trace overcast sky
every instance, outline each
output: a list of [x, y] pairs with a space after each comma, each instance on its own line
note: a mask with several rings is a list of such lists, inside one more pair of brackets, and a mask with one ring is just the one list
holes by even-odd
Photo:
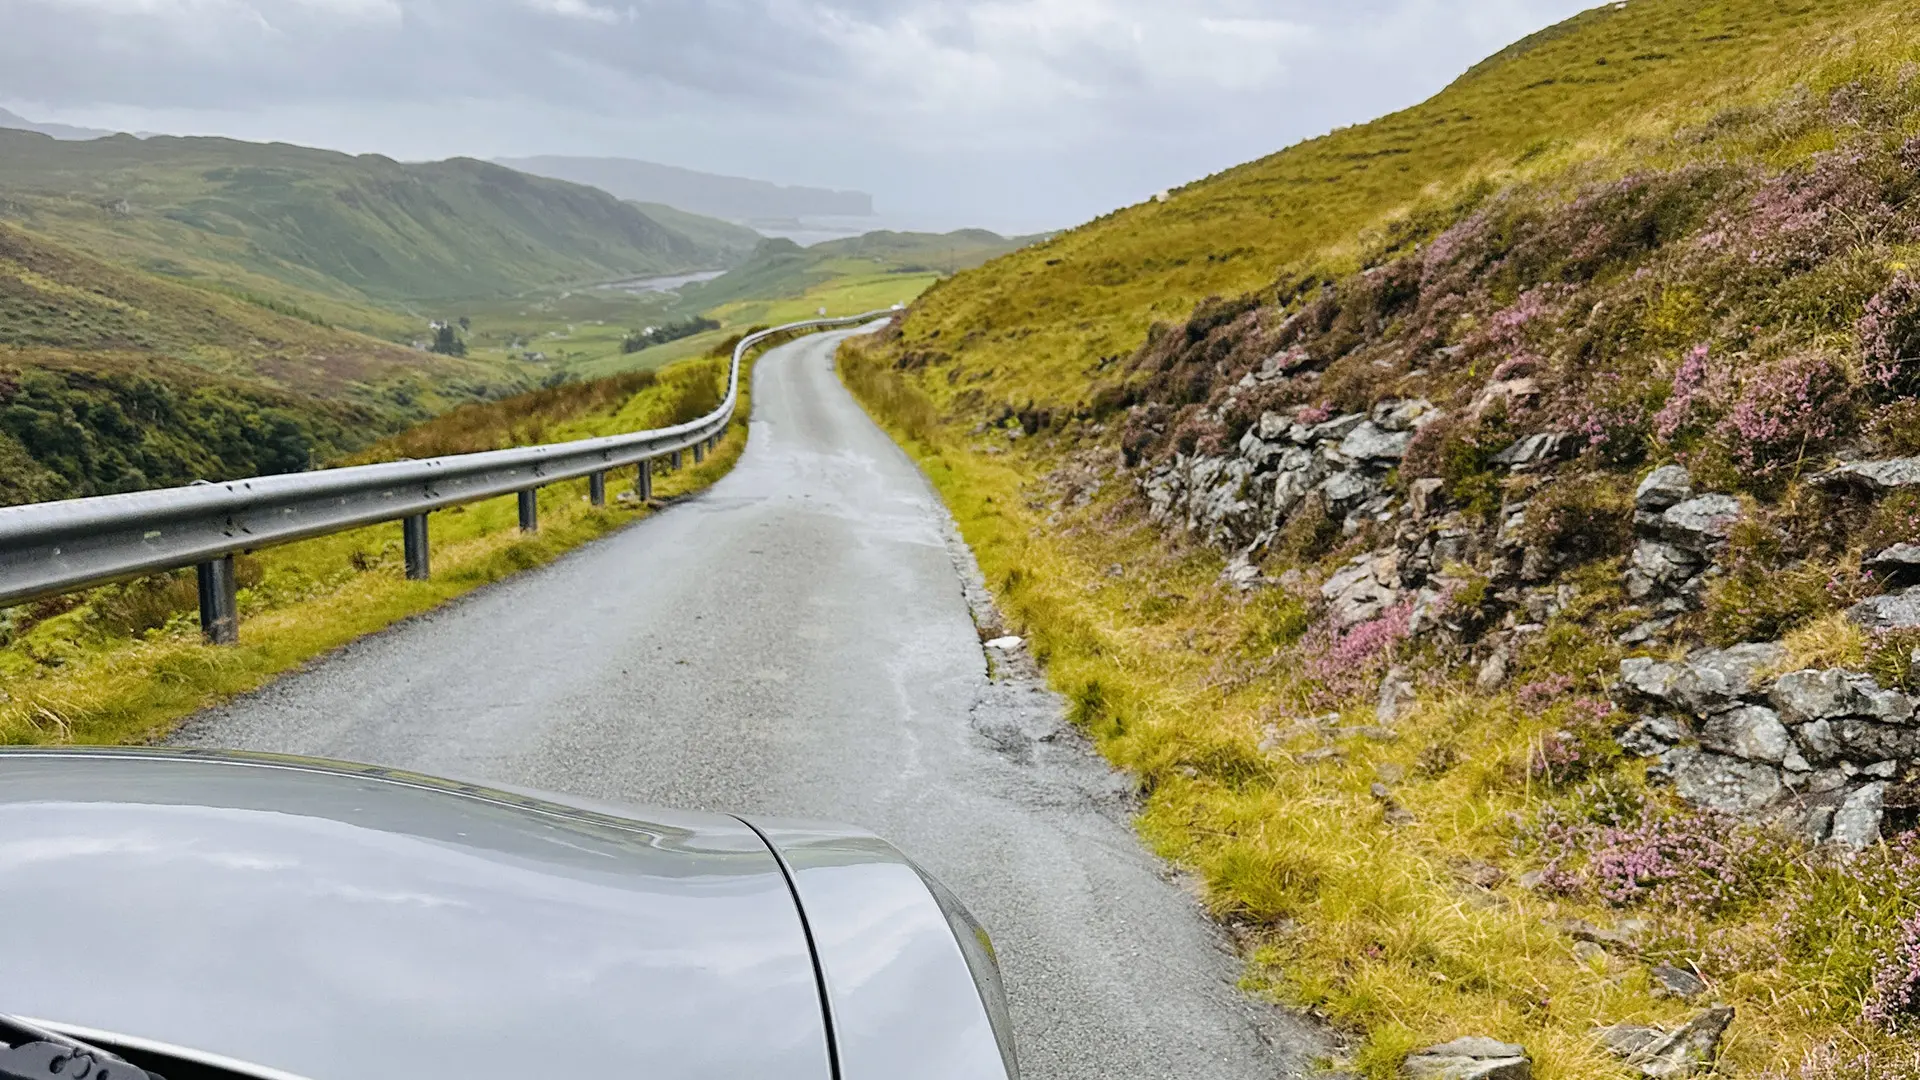
[[781, 182], [869, 190], [890, 222], [942, 228], [971, 224], [1018, 232], [1069, 225], [1316, 134], [1415, 103], [1500, 46], [1589, 6], [1587, 0], [0, 0], [0, 105], [32, 118], [107, 128], [274, 139], [412, 159], [557, 153], [633, 157]]

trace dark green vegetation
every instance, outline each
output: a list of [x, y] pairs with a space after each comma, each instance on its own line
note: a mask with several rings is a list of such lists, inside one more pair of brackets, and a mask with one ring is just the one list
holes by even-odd
[[185, 284], [92, 260], [36, 235], [0, 223], [0, 472], [0, 504], [97, 494], [305, 468], [463, 401], [499, 396], [527, 385], [527, 379], [509, 369], [424, 353], [333, 328], [288, 305], [242, 299], [225, 290]]
[[[1816, 1079], [1912, 1075], [1911, 1037], [1920, 1021], [1920, 842], [1912, 836], [1845, 862], [1791, 837], [1682, 806], [1615, 742], [1619, 632], [1646, 617], [1621, 586], [1637, 481], [1653, 464], [1684, 461], [1704, 490], [1739, 494], [1741, 519], [1700, 607], [1655, 637], [1659, 650], [1783, 637], [1792, 666], [1849, 666], [1909, 686], [1912, 640], [1871, 638], [1835, 612], [1881, 584], [1860, 572], [1863, 551], [1915, 537], [1915, 503], [1817, 490], [1805, 480], [1838, 457], [1915, 453], [1920, 329], [1920, 38], [1906, 3], [1825, 0], [1639, 0], [1590, 12], [1501, 52], [1426, 104], [1235, 169], [942, 282], [916, 305], [891, 343], [842, 351], [847, 381], [918, 455], [944, 493], [1003, 601], [1105, 752], [1140, 778], [1148, 837], [1199, 874], [1210, 904], [1248, 943], [1252, 982], [1320, 1012], [1357, 1035], [1356, 1069], [1386, 1080], [1413, 1048], [1480, 1033], [1525, 1043], [1543, 1080], [1634, 1076], [1597, 1043], [1596, 1028], [1618, 1022], [1676, 1025], [1698, 1011], [1653, 992], [1649, 961], [1691, 965], [1738, 1013], [1719, 1074]], [[1483, 566], [1457, 565], [1442, 611], [1469, 644], [1484, 633], [1513, 644], [1500, 679], [1480, 679], [1482, 652], [1410, 636], [1405, 609], [1343, 630], [1329, 619], [1319, 586], [1354, 557], [1395, 546], [1397, 533], [1301, 511], [1251, 552], [1259, 585], [1246, 594], [1221, 579], [1227, 551], [1149, 517], [1138, 486], [1147, 471], [1183, 457], [1229, 455], [1267, 410], [1330, 416], [1410, 397], [1442, 407], [1386, 481], [1404, 506], [1421, 477], [1468, 526], [1494, 532], [1503, 508], [1530, 501], [1513, 539], [1555, 607], [1536, 618], [1501, 601]], [[1493, 459], [1523, 435], [1562, 433], [1565, 458], [1518, 475]], [[1418, 703], [1376, 710], [1390, 674]], [[1581, 922], [1626, 933], [1580, 948]]]

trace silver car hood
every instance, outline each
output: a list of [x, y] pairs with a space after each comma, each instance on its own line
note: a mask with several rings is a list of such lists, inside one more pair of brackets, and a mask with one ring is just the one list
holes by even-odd
[[219, 1054], [323, 1080], [416, 1076], [514, 1077], [580, 1075], [826, 1080], [831, 1074], [819, 985], [798, 909], [779, 862], [753, 830], [733, 818], [648, 812], [644, 822], [408, 774], [284, 759], [121, 752], [0, 752], [0, 1011]]

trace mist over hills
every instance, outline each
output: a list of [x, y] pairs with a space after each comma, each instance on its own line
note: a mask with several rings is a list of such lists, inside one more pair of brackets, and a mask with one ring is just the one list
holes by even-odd
[[105, 137], [116, 133], [100, 129], [85, 128], [56, 123], [45, 123], [33, 121], [5, 109], [0, 109], [0, 128], [36, 132], [59, 140], [82, 141]]
[[800, 187], [786, 187], [759, 180], [704, 173], [688, 169], [623, 158], [538, 156], [495, 159], [495, 163], [536, 175], [593, 186], [624, 199], [669, 205], [688, 212], [744, 222], [819, 217], [865, 217], [874, 215], [872, 195], [862, 192]]

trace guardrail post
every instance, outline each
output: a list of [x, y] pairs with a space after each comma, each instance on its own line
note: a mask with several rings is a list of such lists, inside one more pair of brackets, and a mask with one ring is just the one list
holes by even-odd
[[643, 459], [638, 463], [635, 487], [637, 498], [643, 503], [651, 501], [652, 497], [652, 459]]
[[428, 517], [425, 513], [404, 518], [402, 523], [406, 574], [408, 580], [425, 581], [430, 579], [430, 567]]
[[702, 463], [705, 459], [707, 447], [705, 441], [703, 440], [694, 444], [693, 451], [694, 464]]
[[606, 473], [602, 471], [597, 471], [589, 474], [589, 493], [591, 506], [603, 508], [606, 504]]
[[519, 523], [520, 532], [533, 533], [538, 531], [538, 489], [523, 490], [517, 494]]
[[208, 643], [218, 645], [236, 645], [239, 639], [238, 629], [237, 584], [234, 556], [228, 555], [197, 565], [199, 606], [203, 636]]
[[670, 454], [670, 467], [672, 471], [678, 471], [682, 466], [682, 451], [676, 450]]

